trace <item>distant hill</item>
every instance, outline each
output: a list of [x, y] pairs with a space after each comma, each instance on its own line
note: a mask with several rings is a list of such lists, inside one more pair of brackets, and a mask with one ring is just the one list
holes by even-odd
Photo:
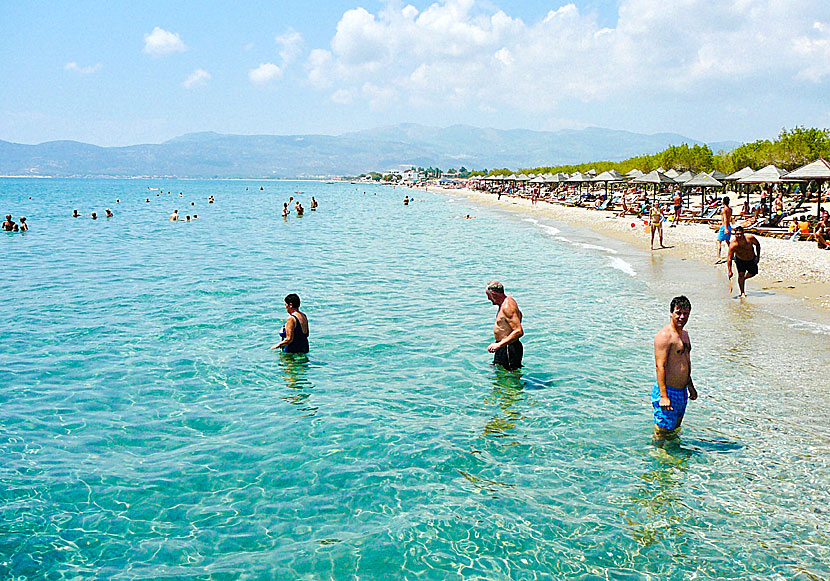
[[[336, 136], [316, 135], [226, 135], [210, 132], [187, 134], [160, 144], [147, 144], [122, 147], [102, 147], [71, 141], [56, 141], [31, 146], [0, 141], [0, 175], [63, 176], [168, 176], [197, 178], [286, 177], [350, 175], [405, 166], [478, 169], [500, 167], [512, 168], [567, 164], [605, 160], [617, 161], [637, 155], [657, 152], [671, 145], [702, 143], [677, 134], [665, 133], [650, 135], [599, 128], [550, 132], [525, 130], [498, 130], [461, 125], [439, 128], [413, 124], [402, 124]], [[719, 142], [712, 151], [735, 148], [739, 143]]]

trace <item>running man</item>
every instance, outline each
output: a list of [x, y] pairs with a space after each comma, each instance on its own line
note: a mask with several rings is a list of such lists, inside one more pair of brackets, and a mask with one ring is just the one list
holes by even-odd
[[658, 442], [674, 439], [678, 437], [688, 398], [695, 401], [698, 396], [691, 377], [691, 368], [690, 353], [692, 347], [688, 333], [684, 328], [690, 316], [691, 304], [687, 297], [681, 295], [672, 300], [670, 306], [671, 317], [669, 323], [658, 332], [654, 340], [654, 351], [657, 379], [653, 386], [651, 394], [654, 418], [654, 439]]
[[721, 218], [721, 223], [716, 242], [717, 246], [718, 262], [722, 261], [721, 254], [721, 247], [723, 242], [726, 242], [729, 247], [732, 229], [731, 227], [732, 217], [732, 210], [730, 206], [730, 200], [728, 196], [725, 196], [722, 201]]
[[727, 270], [730, 280], [733, 276], [732, 267], [732, 261], [733, 259], [738, 271], [738, 284], [740, 292], [740, 297], [746, 298], [745, 287], [745, 280], [754, 276], [758, 273], [758, 264], [761, 252], [760, 243], [756, 237], [751, 234], [745, 234], [742, 225], [735, 228], [735, 239], [730, 243], [727, 260]]
[[524, 334], [522, 326], [522, 314], [515, 300], [511, 297], [506, 295], [502, 284], [497, 281], [490, 281], [486, 288], [486, 294], [491, 303], [499, 307], [494, 326], [494, 335], [495, 341], [488, 346], [488, 352], [494, 353], [493, 364], [502, 366], [505, 370], [514, 370], [520, 368], [523, 354], [523, 346], [519, 340]]

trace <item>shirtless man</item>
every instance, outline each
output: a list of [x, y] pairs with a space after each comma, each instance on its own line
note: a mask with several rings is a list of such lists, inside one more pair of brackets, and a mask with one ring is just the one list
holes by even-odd
[[674, 220], [671, 227], [676, 227], [680, 222], [680, 217], [682, 209], [683, 199], [682, 194], [679, 189], [675, 194], [673, 198]]
[[721, 247], [723, 242], [725, 242], [729, 245], [732, 229], [731, 225], [732, 219], [732, 210], [729, 205], [730, 201], [729, 197], [724, 197], [722, 201], [721, 218], [721, 224], [717, 238], [717, 247], [718, 261], [722, 261], [721, 254]]
[[177, 210], [174, 210], [172, 214], [170, 215], [169, 220], [170, 221], [178, 221], [179, 219], [178, 213]]
[[826, 249], [830, 248], [828, 245], [828, 238], [830, 238], [830, 221], [827, 214], [823, 213], [821, 218], [817, 223], [814, 230], [814, 234], [818, 249]]
[[15, 224], [13, 220], [12, 219], [12, 215], [6, 215], [6, 219], [3, 223], [1, 228], [5, 231], [12, 232], [14, 229]]
[[654, 384], [651, 393], [654, 415], [654, 439], [658, 442], [677, 438], [685, 411], [687, 400], [696, 400], [698, 396], [691, 377], [691, 364], [690, 360], [691, 344], [688, 333], [684, 329], [690, 315], [691, 305], [687, 297], [679, 296], [673, 299], [670, 305], [671, 317], [669, 323], [658, 332], [654, 340], [654, 351], [657, 379]]
[[494, 365], [499, 365], [508, 370], [514, 370], [520, 368], [523, 354], [523, 347], [519, 339], [523, 336], [522, 315], [515, 300], [505, 294], [503, 285], [497, 281], [490, 281], [486, 288], [486, 294], [491, 303], [499, 307], [494, 326], [494, 335], [495, 341], [488, 346], [488, 352], [494, 353]]
[[732, 260], [734, 260], [738, 271], [738, 283], [741, 297], [746, 297], [745, 288], [745, 280], [754, 276], [758, 273], [758, 264], [761, 252], [760, 247], [760, 243], [756, 237], [751, 234], [745, 234], [742, 226], [735, 227], [735, 239], [730, 243], [727, 260], [727, 270], [730, 280], [733, 276], [732, 267]]

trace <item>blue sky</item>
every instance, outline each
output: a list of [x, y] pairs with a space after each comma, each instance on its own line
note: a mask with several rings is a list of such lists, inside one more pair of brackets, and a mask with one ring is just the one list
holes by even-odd
[[326, 1], [229, 3], [0, 1], [0, 139], [21, 143], [68, 139], [108, 146], [159, 142], [198, 130], [242, 134], [340, 133], [403, 122], [442, 126], [461, 123], [484, 127], [551, 130], [597, 126], [649, 133], [677, 132], [702, 141], [772, 139], [781, 128], [802, 125], [830, 128], [830, 2], [809, 0], [601, 0], [567, 3], [526, 0], [450, 0], [435, 2]]

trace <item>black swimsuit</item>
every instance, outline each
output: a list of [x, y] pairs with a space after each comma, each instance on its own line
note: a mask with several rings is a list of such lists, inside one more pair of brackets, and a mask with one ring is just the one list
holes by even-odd
[[523, 346], [519, 340], [501, 347], [494, 354], [494, 365], [499, 365], [508, 370], [513, 370], [518, 369], [522, 366], [521, 362], [523, 354]]
[[295, 319], [296, 323], [292, 342], [282, 348], [282, 351], [286, 353], [309, 353], [308, 333], [304, 333], [300, 320], [295, 314], [290, 315]]

